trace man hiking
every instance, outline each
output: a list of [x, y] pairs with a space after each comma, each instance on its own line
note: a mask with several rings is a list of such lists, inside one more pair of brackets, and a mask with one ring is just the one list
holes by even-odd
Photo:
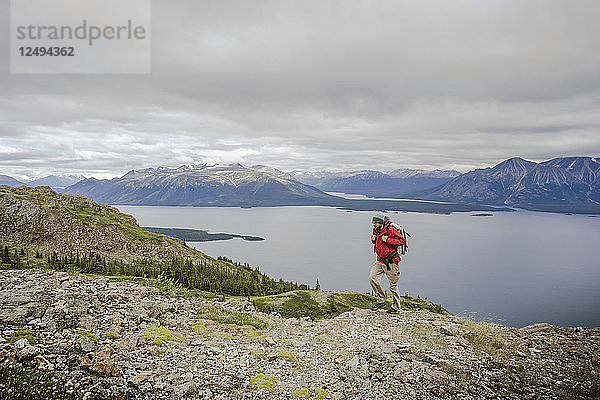
[[397, 313], [400, 309], [400, 298], [397, 284], [399, 279], [400, 273], [398, 264], [400, 260], [400, 256], [396, 249], [400, 246], [406, 244], [406, 240], [391, 223], [388, 218], [382, 215], [377, 215], [372, 218], [373, 230], [371, 240], [374, 245], [374, 251], [377, 256], [377, 260], [372, 265], [369, 276], [369, 280], [377, 298], [377, 309], [385, 307], [386, 294], [381, 285], [381, 281], [384, 273], [388, 278], [393, 299], [391, 308], [387, 313]]

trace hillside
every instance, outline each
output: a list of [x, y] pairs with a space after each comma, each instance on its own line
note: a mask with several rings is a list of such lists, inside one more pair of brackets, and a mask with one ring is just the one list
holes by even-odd
[[[40, 271], [3, 271], [0, 280], [0, 388], [7, 394], [18, 392], [26, 398], [43, 387], [44, 399], [217, 399], [411, 399], [594, 399], [600, 395], [599, 367], [600, 329], [566, 328], [537, 324], [519, 329], [416, 309], [405, 311], [397, 315], [357, 308], [344, 312], [331, 319], [286, 318], [257, 311], [251, 302], [239, 298], [222, 302], [174, 297], [157, 289], [107, 279]], [[310, 295], [328, 297], [337, 293], [310, 291]]]
[[170, 279], [188, 288], [237, 295], [273, 294], [306, 287], [295, 283], [275, 280], [248, 266], [235, 263], [225, 259], [215, 259], [187, 246], [182, 240], [140, 228], [132, 216], [121, 213], [114, 207], [96, 203], [84, 197], [57, 193], [46, 187], [33, 188], [0, 186], [0, 243], [4, 251], [0, 267], [27, 268], [34, 266], [64, 271], [145, 277], [155, 279]]
[[519, 158], [511, 158], [491, 168], [479, 169], [460, 175], [439, 188], [421, 196], [425, 199], [478, 204], [505, 205], [539, 211], [585, 213], [600, 214], [600, 159], [588, 157], [567, 157], [554, 159], [540, 163], [536, 163]]
[[183, 241], [147, 231], [138, 226], [134, 217], [120, 212], [115, 208], [107, 205], [96, 203], [84, 197], [57, 193], [48, 187], [43, 186], [34, 188], [24, 187], [14, 188], [0, 186], [0, 243], [15, 247], [43, 251], [58, 251], [62, 253], [76, 252], [83, 253], [93, 251], [108, 259], [131, 261], [142, 258], [148, 258], [160, 261], [168, 260], [174, 256], [187, 257], [197, 261], [205, 260], [208, 258], [198, 251], [187, 247]]

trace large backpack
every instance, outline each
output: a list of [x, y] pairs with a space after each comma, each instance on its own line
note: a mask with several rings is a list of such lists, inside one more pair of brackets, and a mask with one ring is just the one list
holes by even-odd
[[[404, 255], [407, 253], [408, 249], [408, 237], [412, 237], [411, 236], [402, 226], [397, 224], [394, 222], [390, 222], [390, 225], [393, 227], [399, 232], [401, 236], [405, 238], [405, 244], [403, 245], [398, 246], [397, 251], [400, 255]], [[386, 216], [384, 219], [384, 223], [387, 223], [390, 219]]]

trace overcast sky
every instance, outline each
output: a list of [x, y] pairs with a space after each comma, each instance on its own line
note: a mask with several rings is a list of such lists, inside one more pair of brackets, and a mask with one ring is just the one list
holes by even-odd
[[326, 1], [203, 1], [157, 0], [152, 2], [152, 73], [147, 75], [29, 75], [9, 74], [9, 1], [2, 0], [2, 22], [0, 88], [0, 173], [20, 178], [56, 173], [81, 173], [87, 176], [113, 177], [138, 168], [208, 162], [265, 164], [284, 170], [433, 168], [467, 170], [493, 165], [514, 155], [537, 161], [568, 155], [600, 156], [600, 1], [457, 1]]

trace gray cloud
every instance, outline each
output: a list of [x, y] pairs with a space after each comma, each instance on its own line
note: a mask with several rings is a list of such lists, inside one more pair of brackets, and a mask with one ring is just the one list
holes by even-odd
[[100, 176], [117, 176], [132, 168], [210, 161], [269, 164], [287, 170], [300, 168], [333, 169], [455, 168], [463, 171], [492, 164], [515, 155], [539, 161], [561, 155], [600, 155], [600, 27], [596, 20], [600, 12], [599, 1], [453, 1], [326, 1], [259, 1], [153, 1], [152, 6], [152, 75], [9, 75], [7, 34], [0, 38], [3, 61], [0, 84], [0, 173], [23, 175], [51, 172], [78, 172]]

